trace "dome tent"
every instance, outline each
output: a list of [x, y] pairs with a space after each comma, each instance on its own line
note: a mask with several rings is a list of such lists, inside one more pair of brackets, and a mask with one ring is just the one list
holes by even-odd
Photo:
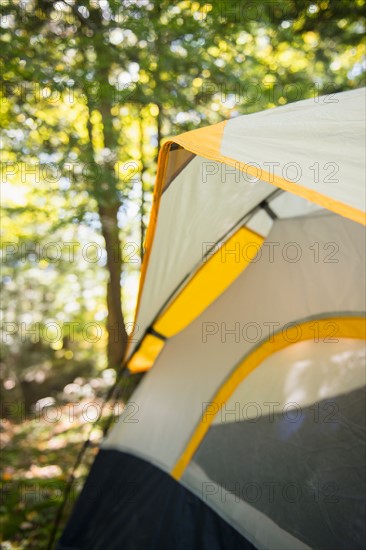
[[153, 207], [146, 240], [146, 252], [142, 269], [135, 330], [127, 357], [130, 372], [148, 372], [133, 395], [131, 401], [105, 440], [57, 548], [61, 549], [143, 549], [321, 548], [364, 548], [364, 425], [365, 253], [364, 116], [365, 90], [361, 89], [307, 100], [187, 132], [165, 143], [160, 152]]

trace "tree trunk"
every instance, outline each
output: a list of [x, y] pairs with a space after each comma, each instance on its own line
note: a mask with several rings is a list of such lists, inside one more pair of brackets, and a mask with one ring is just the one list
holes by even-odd
[[142, 263], [144, 255], [145, 226], [144, 222], [144, 218], [146, 206], [145, 190], [144, 183], [144, 177], [146, 170], [145, 162], [144, 161], [145, 157], [144, 152], [144, 124], [143, 111], [141, 110], [139, 119], [140, 141], [140, 151], [141, 173], [141, 198], [139, 211], [140, 219], [140, 258]]
[[109, 280], [107, 286], [107, 302], [108, 316], [107, 321], [108, 339], [107, 354], [109, 367], [118, 368], [123, 358], [127, 343], [127, 337], [122, 310], [121, 289], [122, 258], [117, 215], [118, 216], [119, 204], [105, 206], [99, 203], [99, 212], [102, 228], [102, 232], [105, 242], [107, 258], [107, 267], [109, 274]]
[[115, 162], [118, 157], [118, 135], [116, 130], [113, 126], [113, 118], [111, 112], [113, 104], [113, 92], [108, 83], [109, 71], [109, 65], [102, 61], [108, 58], [102, 46], [99, 42], [95, 48], [100, 51], [98, 58], [100, 63], [96, 72], [101, 88], [101, 93], [97, 108], [101, 114], [103, 125], [103, 135], [104, 147], [110, 150], [112, 156], [103, 163], [102, 180], [95, 192], [106, 250], [107, 258], [107, 267], [109, 274], [109, 280], [107, 286], [107, 305], [108, 313], [107, 324], [108, 338], [107, 351], [108, 365], [113, 368], [118, 369], [124, 356], [127, 344], [127, 336], [122, 309], [121, 286], [122, 262], [121, 244], [118, 222], [118, 212], [121, 205], [121, 200], [115, 175]]

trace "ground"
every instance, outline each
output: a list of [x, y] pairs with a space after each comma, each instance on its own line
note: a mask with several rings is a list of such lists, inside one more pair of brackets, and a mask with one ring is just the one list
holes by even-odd
[[[45, 408], [39, 413], [21, 421], [3, 420], [1, 425], [2, 463], [3, 467], [1, 505], [3, 550], [22, 550], [46, 548], [53, 526], [56, 513], [63, 497], [69, 475], [82, 444], [87, 439], [90, 428], [100, 408], [100, 402], [95, 401], [90, 405], [90, 401], [76, 404], [65, 404], [61, 407]], [[94, 456], [97, 452], [97, 443], [102, 433], [100, 424], [106, 421], [107, 415], [103, 417], [92, 431], [92, 440], [96, 444], [87, 449], [81, 464], [77, 469], [60, 527], [58, 537], [70, 512], [82, 485]]]

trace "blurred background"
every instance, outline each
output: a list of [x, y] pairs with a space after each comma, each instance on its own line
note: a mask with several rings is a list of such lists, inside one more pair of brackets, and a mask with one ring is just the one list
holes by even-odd
[[[2, 219], [1, 338], [2, 531], [4, 549], [46, 548], [56, 510], [62, 499], [68, 474], [85, 437], [96, 420], [91, 438], [97, 446], [105, 422], [114, 421], [138, 380], [124, 377], [115, 400], [102, 409], [103, 398], [113, 384], [125, 350], [127, 335], [139, 329], [133, 323], [144, 240], [150, 213], [159, 146], [167, 137], [229, 118], [310, 98], [363, 86], [366, 66], [364, 39], [365, 0], [303, 0], [202, 2], [154, 0], [1, 0], [1, 51], [2, 55], [1, 118], [2, 147], [1, 184]], [[97, 448], [91, 444], [81, 465], [77, 469], [60, 526], [71, 509]]]

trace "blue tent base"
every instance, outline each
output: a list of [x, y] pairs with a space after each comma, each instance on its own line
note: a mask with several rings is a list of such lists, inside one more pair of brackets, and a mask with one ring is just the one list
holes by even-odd
[[201, 500], [160, 469], [137, 457], [114, 450], [101, 450], [97, 456], [82, 492], [75, 506], [73, 513], [57, 546], [57, 550], [219, 550], [254, 549], [253, 545], [242, 536]]

